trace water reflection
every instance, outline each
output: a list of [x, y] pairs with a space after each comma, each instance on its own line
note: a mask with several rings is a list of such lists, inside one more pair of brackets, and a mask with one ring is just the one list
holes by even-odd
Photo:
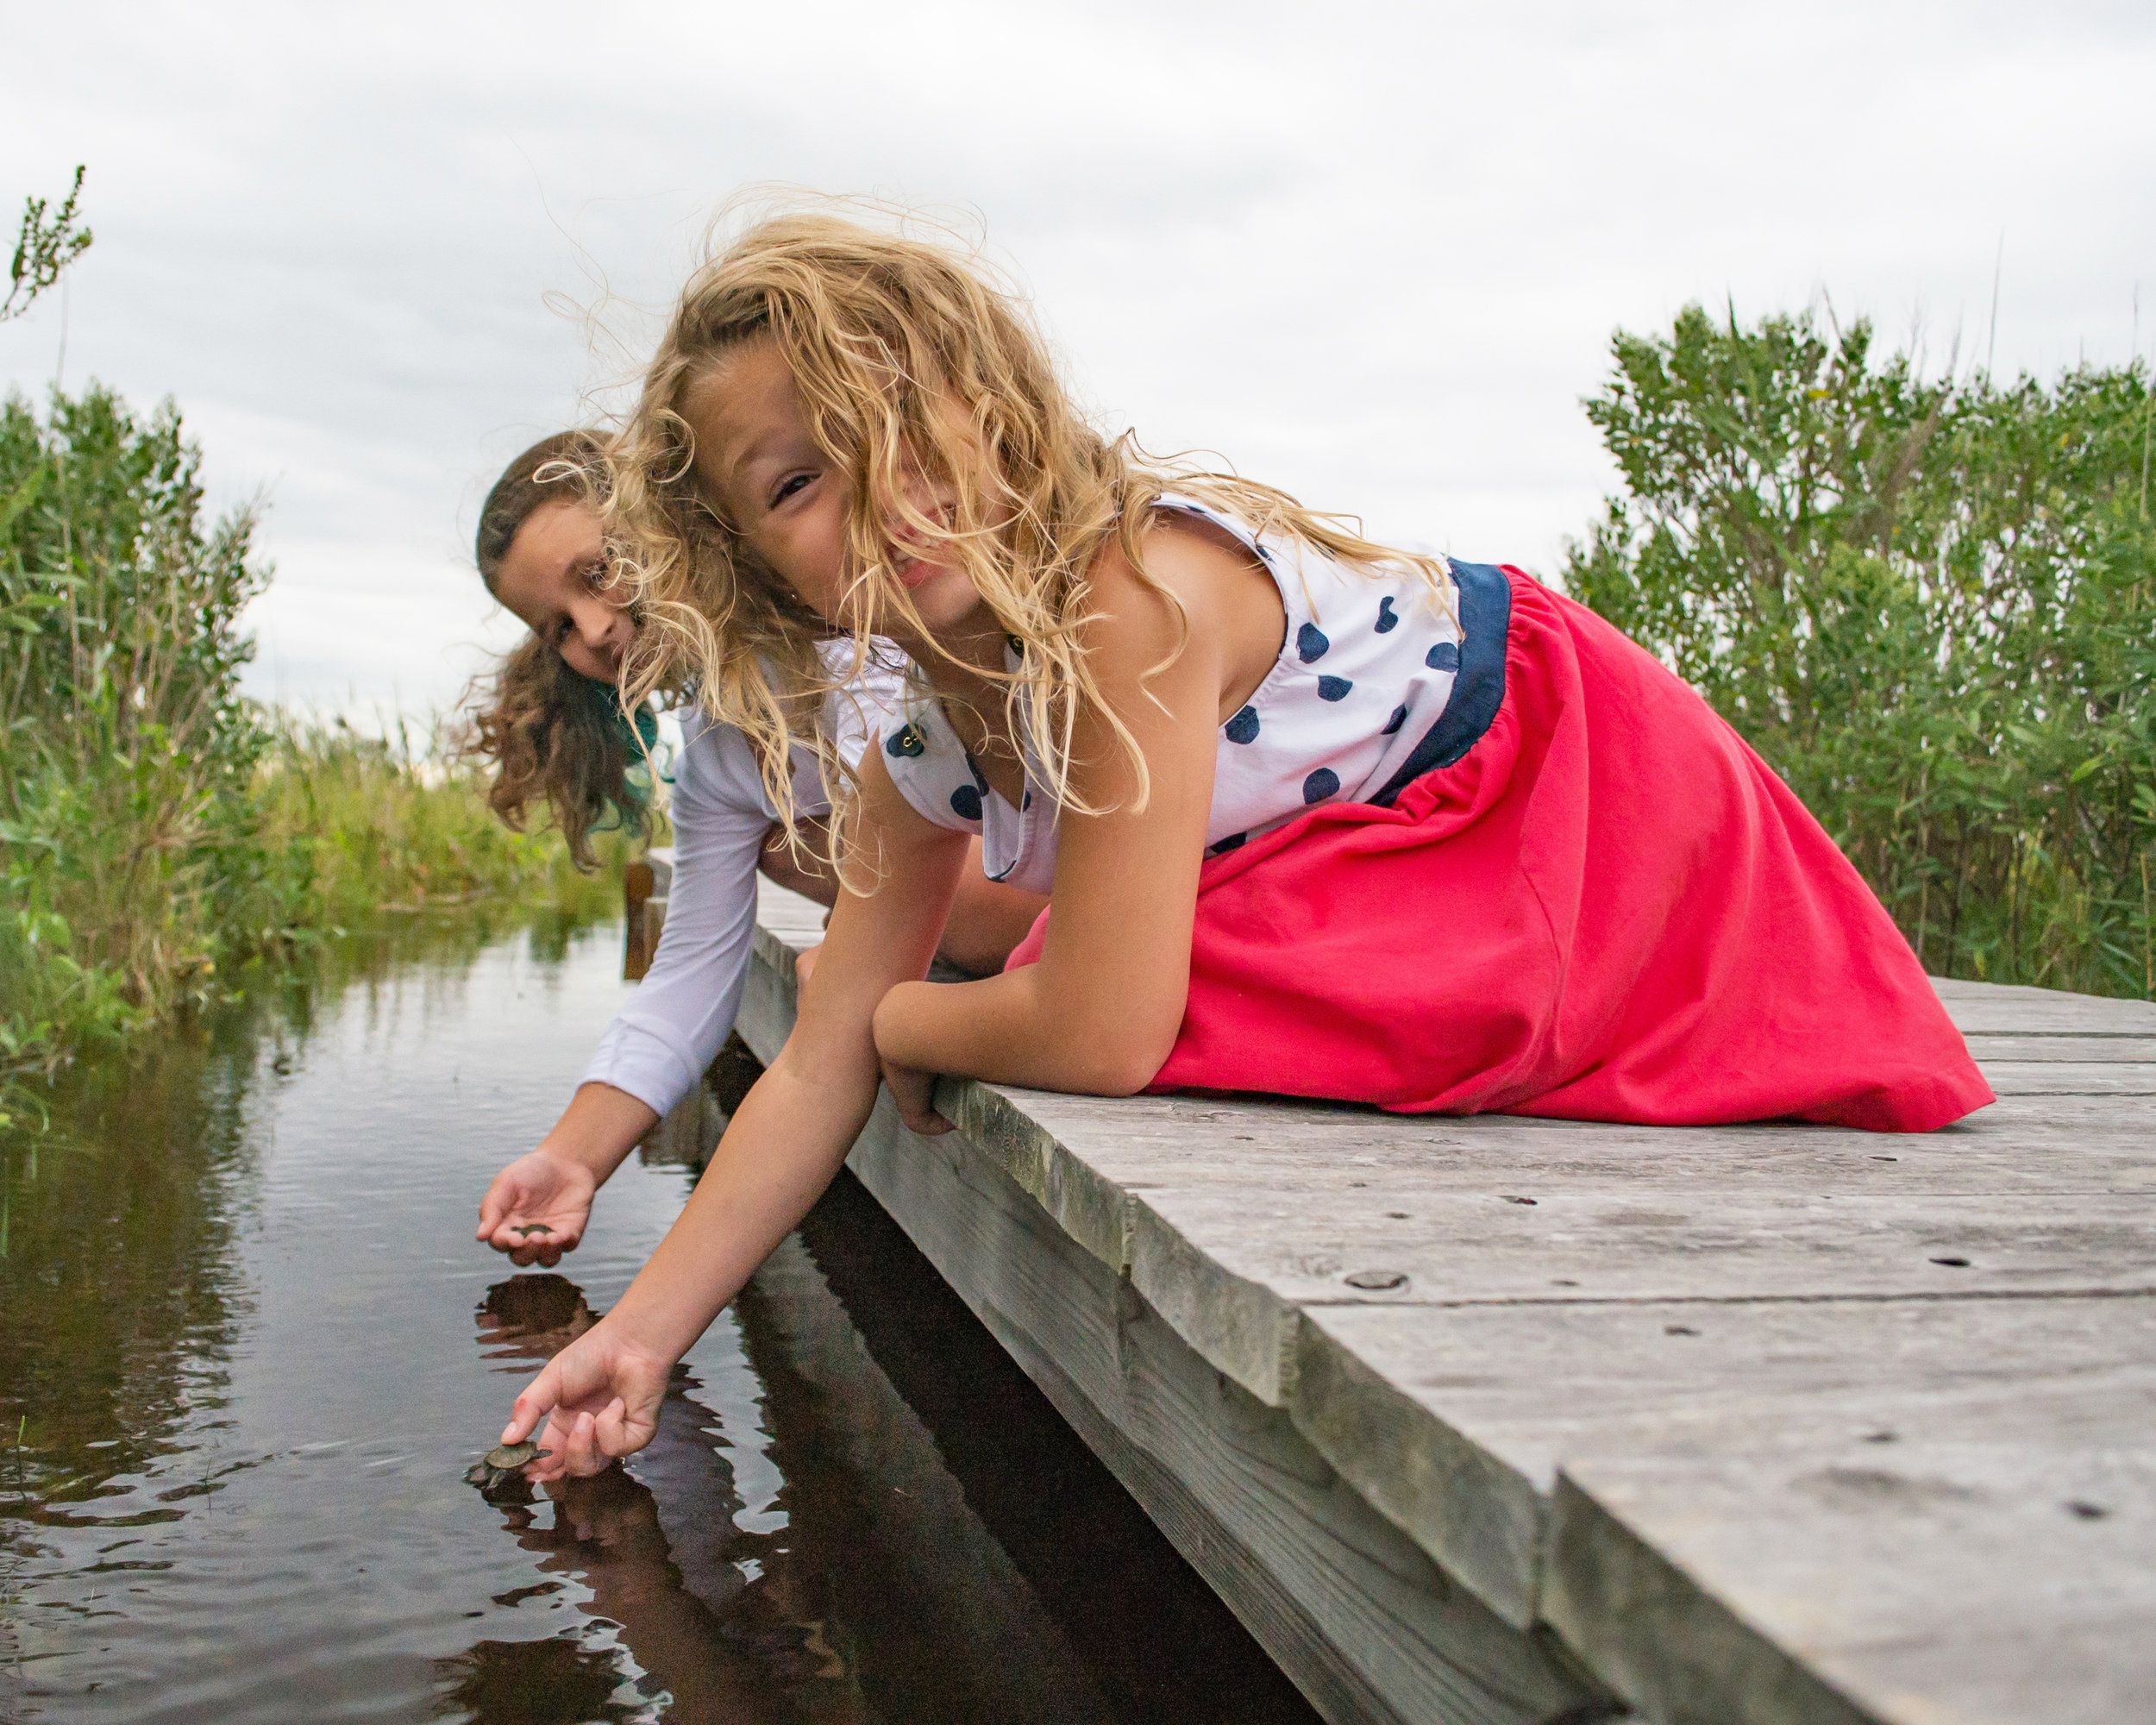
[[461, 1476], [492, 1438], [513, 1387], [618, 1295], [677, 1209], [693, 1175], [656, 1156], [626, 1166], [605, 1195], [573, 1274], [515, 1274], [470, 1242], [467, 1219], [487, 1173], [541, 1132], [620, 990], [613, 935], [477, 938], [454, 927], [327, 950], [305, 983], [266, 989], [131, 1071], [85, 1074], [48, 1137], [0, 1141], [0, 1719], [179, 1722], [354, 1719], [1035, 1722], [1308, 1720], [1300, 1701], [859, 1189], [843, 1183], [682, 1364], [650, 1446], [629, 1468], [509, 1505], [487, 1503]]
[[[711, 1414], [695, 1399], [699, 1383], [687, 1367], [677, 1368], [653, 1441], [636, 1465], [665, 1483], [677, 1536], [670, 1536], [652, 1489], [624, 1468], [550, 1486], [535, 1502], [505, 1507], [502, 1523], [542, 1574], [573, 1577], [586, 1591], [579, 1609], [610, 1628], [642, 1678], [631, 1687], [667, 1699], [667, 1719], [682, 1722], [867, 1718], [843, 1663], [823, 1641], [820, 1622], [802, 1620], [787, 1596], [793, 1565], [759, 1562], [770, 1541], [734, 1526], [743, 1507], [725, 1456], [711, 1444]], [[485, 1641], [442, 1665], [445, 1704], [461, 1705], [481, 1725], [552, 1717], [567, 1683], [594, 1718], [632, 1718], [612, 1697], [625, 1679], [618, 1665], [568, 1635], [531, 1642]], [[490, 1359], [542, 1362], [597, 1320], [578, 1286], [556, 1273], [518, 1275], [490, 1289], [477, 1314], [482, 1349]]]
[[[749, 1517], [725, 1453], [711, 1442], [715, 1418], [688, 1367], [677, 1368], [652, 1444], [625, 1469], [550, 1487], [535, 1506], [506, 1508], [503, 1521], [544, 1573], [573, 1576], [588, 1592], [580, 1609], [610, 1624], [639, 1669], [671, 1697], [671, 1721], [865, 1720], [892, 1717], [1086, 1725], [1116, 1716], [942, 1463], [932, 1437], [888, 1383], [799, 1239], [787, 1241], [741, 1301], [744, 1346], [764, 1385], [763, 1414], [785, 1481], [772, 1515]], [[555, 1273], [515, 1276], [489, 1290], [478, 1315], [482, 1346], [491, 1358], [538, 1362], [588, 1328], [596, 1317], [575, 1284]], [[486, 1660], [496, 1691], [509, 1697], [502, 1724], [523, 1717], [513, 1650], [492, 1643]], [[532, 1642], [529, 1694], [542, 1692], [562, 1654]]]

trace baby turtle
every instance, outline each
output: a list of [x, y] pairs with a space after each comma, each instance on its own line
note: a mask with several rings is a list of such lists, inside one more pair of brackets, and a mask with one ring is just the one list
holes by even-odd
[[533, 1234], [549, 1234], [554, 1231], [548, 1225], [532, 1224], [516, 1226], [511, 1231], [527, 1239]]
[[465, 1472], [465, 1481], [476, 1486], [491, 1502], [529, 1488], [523, 1470], [530, 1463], [551, 1453], [530, 1441], [497, 1446]]

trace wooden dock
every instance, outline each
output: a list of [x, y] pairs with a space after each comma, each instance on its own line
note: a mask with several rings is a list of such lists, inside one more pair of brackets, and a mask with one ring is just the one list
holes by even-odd
[[[1892, 1721], [1895, 1725], [2127, 1725], [2156, 1716], [2156, 1005], [1948, 982], [1940, 988], [2002, 1099], [1966, 1125], [1916, 1138], [1796, 1126], [1668, 1130], [1503, 1119], [1400, 1118], [1350, 1107], [1193, 1098], [1089, 1099], [961, 1082], [938, 1094], [958, 1132], [915, 1138], [881, 1101], [850, 1165], [947, 1280], [1328, 1719], [1443, 1725], [1574, 1724], [1632, 1715], [1671, 1725]], [[794, 953], [821, 936], [817, 907], [768, 886], [740, 1033], [768, 1060], [793, 1020]]]

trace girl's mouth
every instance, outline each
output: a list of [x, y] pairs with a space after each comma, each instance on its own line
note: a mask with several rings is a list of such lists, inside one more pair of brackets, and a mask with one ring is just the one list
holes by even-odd
[[906, 557], [899, 561], [894, 567], [894, 574], [899, 582], [909, 590], [915, 589], [936, 573], [936, 566], [916, 557]]

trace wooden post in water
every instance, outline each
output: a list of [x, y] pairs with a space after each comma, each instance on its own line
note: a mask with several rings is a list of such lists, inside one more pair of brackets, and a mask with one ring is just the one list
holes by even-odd
[[624, 874], [624, 977], [631, 981], [639, 980], [648, 972], [662, 932], [671, 882], [674, 854], [670, 847], [655, 847], [627, 865]]

